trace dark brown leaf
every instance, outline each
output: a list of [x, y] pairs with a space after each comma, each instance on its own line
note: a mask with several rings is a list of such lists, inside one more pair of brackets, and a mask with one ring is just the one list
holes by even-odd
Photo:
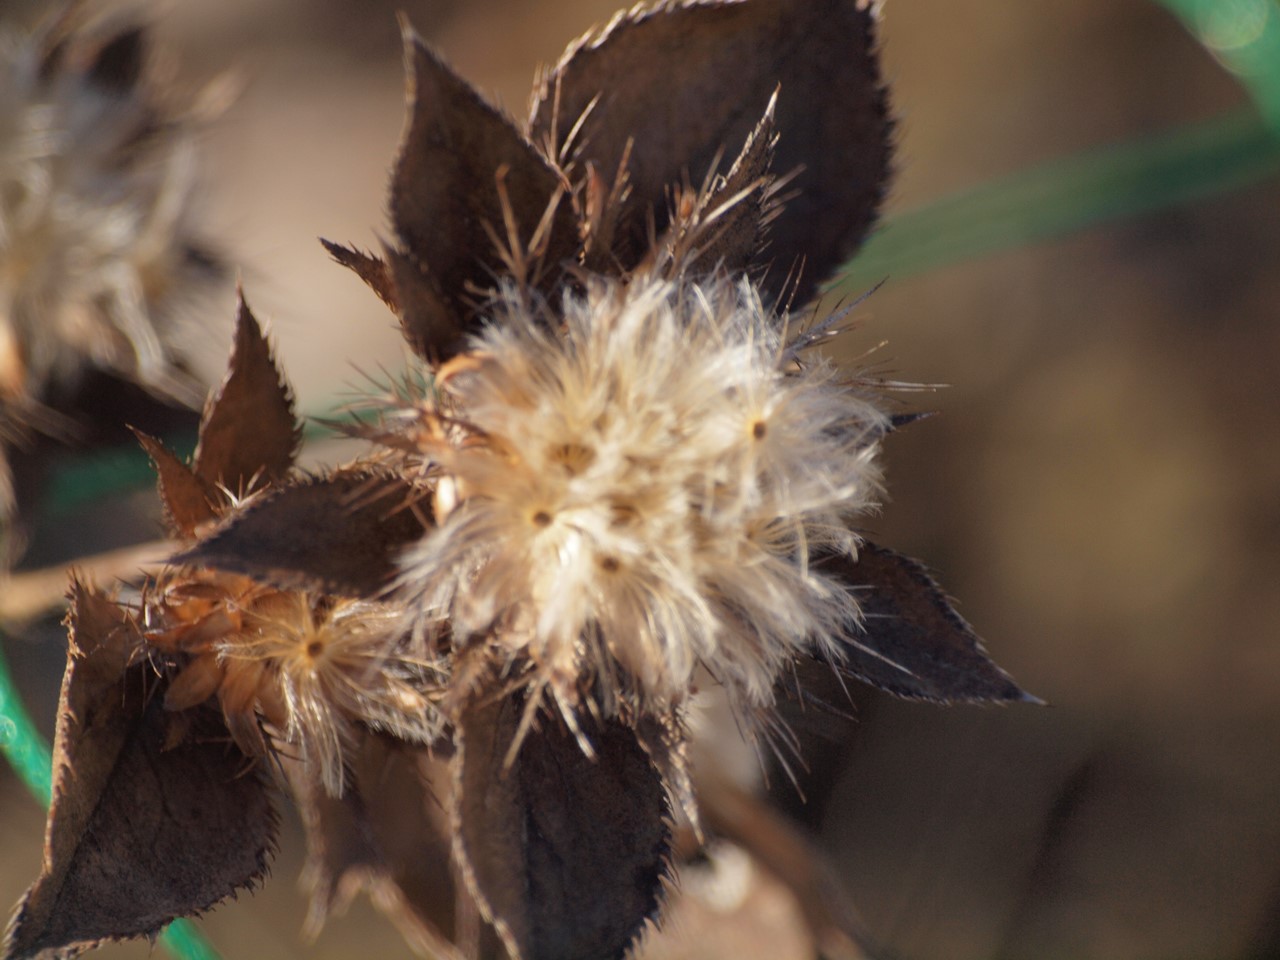
[[497, 927], [513, 957], [525, 960], [599, 960], [622, 957], [658, 906], [669, 846], [668, 807], [660, 776], [629, 728], [612, 719], [583, 728], [597, 756], [585, 757], [575, 737], [549, 716], [525, 738], [510, 768], [504, 766], [524, 710], [521, 697], [512, 696], [497, 702], [474, 705], [464, 712], [458, 728], [453, 819], [454, 851], [466, 880], [485, 913]]
[[452, 929], [455, 900], [442, 806], [431, 793], [431, 773], [443, 776], [446, 768], [432, 760], [427, 750], [372, 731], [362, 731], [360, 745], [352, 754], [349, 787], [341, 798], [330, 797], [313, 775], [296, 763], [289, 772], [303, 816], [308, 840], [308, 859], [303, 881], [311, 899], [306, 930], [314, 937], [329, 913], [342, 910], [363, 889], [425, 957], [454, 958], [458, 955], [443, 932]]
[[54, 791], [41, 874], [20, 905], [7, 935], [5, 958], [15, 960], [55, 949], [74, 952], [107, 940], [153, 935], [173, 918], [200, 912], [263, 877], [275, 833], [275, 817], [262, 776], [230, 742], [225, 728], [214, 711], [197, 711], [186, 740], [165, 750], [167, 715], [154, 670], [145, 662], [130, 665], [136, 630], [115, 603], [76, 584], [72, 595], [70, 656], [63, 686], [54, 752]]
[[462, 349], [466, 339], [466, 328], [460, 312], [446, 298], [437, 277], [428, 273], [425, 267], [411, 254], [385, 244], [384, 254], [403, 335], [416, 354], [427, 359], [451, 357]]
[[135, 429], [135, 436], [150, 458], [157, 474], [158, 491], [164, 508], [167, 529], [170, 535], [177, 538], [190, 539], [199, 525], [215, 518], [215, 511], [211, 504], [218, 501], [218, 494], [200, 477], [159, 440]]
[[874, 5], [867, 0], [746, 0], [742, 2], [703, 2], [639, 7], [573, 45], [544, 82], [530, 118], [530, 137], [563, 148], [573, 126], [587, 114], [569, 149], [570, 156], [612, 173], [631, 142], [631, 205], [616, 248], [627, 266], [636, 264], [647, 247], [648, 218], [651, 212], [660, 231], [666, 226], [665, 189], [683, 181], [700, 182], [719, 153], [733, 156], [751, 132], [778, 88], [776, 174], [786, 176], [802, 168], [788, 188], [797, 192], [769, 229], [767, 293], [781, 295], [788, 274], [803, 260], [804, 271], [794, 292], [797, 303], [810, 299], [823, 279], [854, 252], [875, 219], [888, 180], [891, 124], [879, 75], [874, 36]]
[[700, 211], [701, 229], [708, 237], [699, 243], [698, 263], [704, 268], [720, 267], [734, 274], [747, 270], [760, 250], [765, 236], [765, 227], [781, 209], [771, 188], [774, 183], [771, 170], [777, 139], [774, 115], [777, 101], [771, 99], [764, 115], [748, 139], [736, 161], [724, 177], [720, 178]]
[[280, 488], [251, 503], [191, 549], [174, 558], [174, 563], [207, 566], [247, 575], [284, 589], [310, 589], [348, 596], [367, 597], [381, 592], [397, 572], [396, 560], [402, 549], [425, 533], [418, 511], [405, 506], [412, 492], [401, 478], [389, 474], [360, 470], [312, 479]]
[[[512, 124], [442, 62], [406, 24], [404, 38], [410, 116], [392, 175], [390, 213], [403, 262], [391, 265], [405, 333], [414, 349], [433, 361], [447, 359], [458, 351], [471, 323], [473, 291], [493, 288], [493, 271], [501, 261], [490, 232], [506, 237], [504, 213], [496, 179], [502, 170], [510, 209], [522, 243], [528, 243], [560, 188], [559, 175]], [[565, 204], [557, 207], [544, 260], [552, 266], [573, 255], [576, 247], [576, 225]], [[414, 295], [403, 288], [408, 284], [428, 288], [431, 296]]]
[[302, 434], [295, 417], [292, 392], [276, 364], [269, 344], [243, 297], [238, 290], [237, 320], [228, 374], [206, 405], [194, 460], [194, 472], [209, 484], [221, 484], [236, 495], [247, 490], [255, 482], [260, 485], [282, 479], [292, 466]]
[[856, 563], [841, 559], [838, 568], [827, 567], [827, 572], [835, 572], [856, 590], [865, 616], [864, 631], [844, 646], [846, 659], [840, 668], [858, 679], [900, 697], [941, 702], [1040, 702], [1025, 692], [985, 652], [982, 643], [921, 564], [884, 547], [864, 541]]
[[393, 280], [386, 262], [378, 258], [355, 249], [321, 238], [320, 242], [336, 261], [354, 272], [367, 284], [388, 307], [398, 312], [398, 307]]

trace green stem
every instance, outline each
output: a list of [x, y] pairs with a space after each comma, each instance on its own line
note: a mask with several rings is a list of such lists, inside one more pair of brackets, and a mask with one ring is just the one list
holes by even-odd
[[[52, 801], [52, 758], [50, 749], [21, 702], [12, 678], [2, 643], [0, 643], [0, 750], [34, 796], [47, 807]], [[181, 918], [170, 923], [158, 941], [175, 960], [219, 960], [219, 954], [192, 923]]]
[[1250, 108], [1160, 136], [1099, 148], [1064, 158], [891, 218], [847, 267], [835, 287], [861, 289], [887, 276], [895, 279], [1069, 233], [1106, 222], [1125, 219], [1248, 186], [1280, 172], [1280, 141]]
[[32, 794], [47, 807], [52, 797], [52, 762], [50, 750], [20, 700], [14, 685], [2, 644], [0, 644], [0, 750]]

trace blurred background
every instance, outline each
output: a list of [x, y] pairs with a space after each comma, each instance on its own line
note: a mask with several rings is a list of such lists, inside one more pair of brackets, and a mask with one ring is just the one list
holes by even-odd
[[[1235, 191], [930, 268], [894, 271], [861, 311], [866, 321], [846, 346], [851, 357], [886, 339], [880, 358], [897, 378], [950, 386], [909, 401], [942, 414], [890, 438], [886, 457], [891, 500], [874, 523], [874, 539], [928, 562], [1002, 665], [1049, 708], [926, 707], [859, 693], [860, 722], [814, 766], [823, 786], [805, 818], [837, 862], [870, 931], [903, 958], [1280, 958], [1280, 176]], [[218, 4], [173, 1], [153, 12], [163, 50], [192, 85], [234, 67], [244, 92], [205, 139], [203, 206], [259, 317], [268, 320], [304, 411], [322, 413], [366, 370], [399, 368], [404, 352], [392, 317], [353, 275], [328, 261], [317, 236], [369, 247], [385, 232], [384, 191], [403, 116], [397, 8], [467, 77], [521, 117], [536, 65], [554, 61], [568, 40], [615, 12], [615, 0], [375, 0], [224, 0]], [[1089, 148], [1157, 136], [1246, 106], [1245, 90], [1165, 8], [1147, 0], [1077, 0], [1065, 5], [1003, 0], [893, 0], [883, 10], [884, 71], [898, 118], [898, 164], [883, 241], [892, 242], [894, 215]], [[360, 901], [312, 946], [298, 939], [306, 904], [294, 886], [303, 850], [292, 822], [266, 890], [214, 910], [201, 924], [226, 958], [409, 956], [397, 933]], [[804, 957], [808, 948], [785, 896], [765, 891], [727, 927], [713, 922], [744, 901], [700, 896], [696, 880], [652, 957]], [[15, 902], [38, 870], [44, 812], [0, 764], [0, 907]], [[56, 640], [10, 642], [7, 652], [30, 709], [50, 733], [64, 650]], [[225, 361], [234, 293], [228, 284], [207, 349], [211, 378]], [[30, 20], [38, 5], [0, 0], [0, 14]], [[103, 951], [103, 957], [147, 957], [137, 944]], [[858, 272], [852, 290], [883, 278]]]

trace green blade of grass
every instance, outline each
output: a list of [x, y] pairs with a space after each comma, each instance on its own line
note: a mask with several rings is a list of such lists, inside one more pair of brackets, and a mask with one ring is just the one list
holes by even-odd
[[1106, 222], [1128, 218], [1248, 186], [1280, 172], [1280, 141], [1253, 110], [1247, 109], [1160, 136], [1096, 149], [1067, 157], [892, 218], [872, 238], [832, 287], [839, 290], [862, 289], [888, 276], [897, 279], [961, 261], [1063, 235]]
[[[0, 751], [33, 795], [47, 808], [52, 798], [52, 759], [49, 747], [20, 700], [10, 672], [2, 643], [0, 643]], [[220, 955], [193, 924], [183, 919], [177, 919], [168, 926], [159, 938], [160, 945], [176, 960], [220, 960]]]
[[46, 806], [51, 802], [52, 792], [51, 768], [52, 762], [50, 750], [21, 702], [12, 679], [2, 645], [0, 645], [0, 749], [11, 766], [33, 795]]

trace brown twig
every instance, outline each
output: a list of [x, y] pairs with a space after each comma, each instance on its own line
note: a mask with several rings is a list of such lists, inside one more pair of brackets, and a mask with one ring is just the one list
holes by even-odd
[[704, 772], [694, 778], [701, 816], [709, 831], [742, 847], [766, 870], [791, 890], [822, 956], [840, 960], [880, 960], [886, 955], [875, 945], [857, 915], [833, 864], [801, 831], [764, 802], [722, 776]]
[[11, 625], [24, 623], [65, 604], [69, 572], [73, 568], [79, 572], [82, 579], [91, 582], [136, 582], [144, 575], [158, 570], [175, 549], [175, 545], [166, 539], [131, 546], [81, 558], [71, 563], [11, 574], [0, 586], [0, 623]]

